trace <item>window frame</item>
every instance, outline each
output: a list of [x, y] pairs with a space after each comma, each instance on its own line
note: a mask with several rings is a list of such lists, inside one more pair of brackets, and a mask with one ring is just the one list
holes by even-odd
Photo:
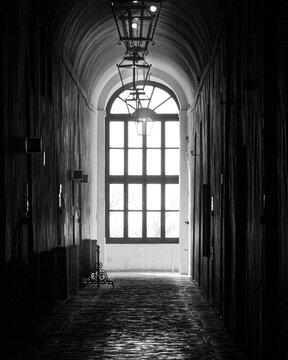
[[[128, 125], [131, 120], [129, 114], [111, 114], [110, 111], [114, 101], [125, 89], [122, 87], [115, 92], [110, 99], [107, 106], [107, 114], [105, 124], [105, 212], [106, 216], [105, 227], [106, 244], [143, 244], [147, 243], [154, 244], [179, 244], [179, 237], [165, 237], [165, 214], [170, 211], [165, 209], [165, 184], [179, 184], [179, 175], [165, 175], [165, 139], [165, 124], [171, 121], [175, 121], [179, 122], [178, 114], [158, 114], [158, 120], [161, 125], [161, 147], [159, 147], [161, 154], [161, 175], [147, 175], [146, 170], [147, 148], [146, 144], [147, 140], [146, 136], [143, 136], [142, 151], [142, 175], [128, 175], [128, 149], [132, 149], [135, 147], [128, 147]], [[109, 142], [110, 121], [123, 121], [124, 125], [124, 175], [109, 175], [110, 162], [109, 155], [110, 151]], [[110, 211], [120, 211], [118, 210], [110, 210], [110, 184], [123, 184], [124, 188], [124, 205], [123, 209], [124, 223], [124, 236], [120, 238], [116, 237], [110, 237], [109, 231], [110, 215]], [[140, 210], [128, 210], [128, 184], [142, 184], [142, 232], [142, 237], [128, 237], [128, 216], [129, 212], [138, 211]], [[147, 184], [160, 184], [161, 188], [161, 207], [160, 211], [161, 221], [161, 233], [160, 237], [147, 237], [147, 218], [145, 214], [156, 210], [147, 210]], [[163, 85], [154, 82], [150, 82], [146, 85], [151, 85], [162, 89], [168, 93], [175, 101], [179, 110], [179, 104], [175, 95], [170, 89]], [[147, 149], [153, 149], [151, 146]], [[171, 146], [167, 149], [173, 149]], [[129, 89], [129, 85], [126, 87]]]

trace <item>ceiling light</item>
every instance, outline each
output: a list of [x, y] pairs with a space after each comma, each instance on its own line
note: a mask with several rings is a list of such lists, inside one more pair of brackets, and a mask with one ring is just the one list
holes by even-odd
[[[131, 82], [131, 76], [132, 78], [132, 84], [133, 90], [136, 90], [138, 84], [141, 83], [143, 88], [148, 80], [149, 79], [151, 64], [148, 64], [144, 58], [144, 57], [137, 54], [132, 54], [134, 55], [129, 55], [124, 57], [120, 64], [117, 64], [118, 71], [122, 85], [123, 86], [128, 85], [129, 82]], [[125, 83], [126, 78], [127, 82]]]
[[[153, 1], [153, 5], [147, 0], [138, 1], [120, 0], [110, 1], [111, 7], [119, 36], [119, 43], [123, 42], [125, 45], [127, 54], [137, 53], [143, 55], [148, 54], [148, 46], [150, 43], [154, 44], [153, 39], [162, 4], [162, 0]], [[137, 32], [133, 30], [137, 28]]]

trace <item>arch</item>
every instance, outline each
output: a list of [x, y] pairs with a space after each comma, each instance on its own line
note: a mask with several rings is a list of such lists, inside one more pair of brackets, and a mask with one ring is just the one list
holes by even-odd
[[[192, 103], [193, 94], [189, 85], [185, 86], [186, 85], [184, 81], [180, 83], [177, 79], [167, 72], [163, 70], [158, 69], [153, 67], [152, 69], [153, 73], [153, 82], [163, 85], [170, 89], [176, 96], [180, 111], [184, 111], [188, 110], [189, 106], [188, 100], [190, 97]], [[120, 83], [119, 75], [116, 72], [116, 65], [115, 68], [115, 74], [111, 75], [111, 70], [106, 72], [96, 86], [93, 93], [92, 97], [92, 101], [96, 106], [98, 110], [103, 110], [107, 108], [107, 102], [119, 87]], [[109, 79], [104, 80], [106, 75]]]
[[[179, 96], [175, 86], [170, 83], [176, 80], [182, 85], [188, 99], [196, 89], [200, 78], [209, 58], [210, 54], [220, 22], [220, 12], [214, 1], [210, 0], [194, 1], [184, 0], [180, 3], [175, 1], [164, 2], [155, 35], [155, 47], [150, 48], [148, 57], [153, 66], [153, 75], [157, 81], [168, 84]], [[124, 47], [117, 45], [118, 38], [109, 3], [105, 0], [87, 0], [83, 1], [73, 0], [72, 3], [66, 0], [58, 7], [53, 25], [55, 31], [54, 36], [57, 46], [57, 51], [67, 59], [87, 93], [89, 98], [94, 97], [95, 89], [99, 96], [105, 85], [105, 81], [112, 79], [116, 73], [116, 67], [113, 72], [113, 67], [123, 57]], [[104, 109], [103, 102], [100, 108]], [[171, 73], [173, 78], [168, 78]]]
[[[161, 89], [168, 93], [171, 97], [176, 102], [178, 109], [178, 111], [180, 107], [179, 102], [175, 94], [170, 88], [163, 84], [159, 83], [155, 81], [148, 81], [145, 86], [150, 86]], [[132, 85], [132, 83], [129, 83], [124, 86], [121, 87], [117, 90], [114, 93], [110, 98], [108, 101], [106, 109], [107, 114], [109, 114], [111, 112], [111, 108], [115, 100], [120, 94], [126, 90], [127, 90], [131, 89]], [[142, 84], [141, 82], [138, 84]]]
[[[133, 84], [130, 83], [117, 89], [107, 103], [105, 126], [105, 208], [106, 229], [105, 234], [107, 244], [179, 244], [179, 162], [180, 156], [179, 149], [180, 145], [179, 104], [174, 92], [166, 86], [149, 80], [145, 85], [144, 90], [147, 96], [147, 100], [141, 100], [143, 106], [151, 110], [156, 115], [150, 136], [140, 136], [134, 119], [128, 110], [131, 104], [126, 104], [126, 99]], [[144, 84], [138, 81], [136, 86]], [[125, 261], [130, 261], [128, 256]]]

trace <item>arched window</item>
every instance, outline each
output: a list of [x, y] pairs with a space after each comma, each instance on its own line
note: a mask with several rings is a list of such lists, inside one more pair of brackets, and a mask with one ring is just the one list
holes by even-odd
[[106, 166], [105, 170], [106, 180], [105, 196], [106, 206], [106, 243], [179, 243], [179, 121], [178, 117], [179, 107], [174, 93], [169, 88], [150, 81], [144, 88], [148, 98], [144, 100], [142, 106], [154, 110], [158, 117], [153, 123], [151, 134], [147, 136], [138, 136], [134, 119], [129, 114], [125, 101], [129, 94], [128, 90], [121, 88], [112, 96], [107, 106], [106, 129]]

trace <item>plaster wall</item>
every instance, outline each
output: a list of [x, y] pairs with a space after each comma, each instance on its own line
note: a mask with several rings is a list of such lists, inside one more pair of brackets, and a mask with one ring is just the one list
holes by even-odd
[[92, 172], [97, 173], [97, 200], [94, 197], [93, 201], [97, 201], [97, 211], [96, 216], [92, 221], [96, 220], [97, 226], [97, 240], [100, 247], [100, 259], [104, 266], [106, 266], [106, 262], [105, 235], [105, 118], [106, 112], [103, 110], [99, 110], [97, 120], [97, 152], [96, 157], [94, 153], [95, 165]]
[[180, 193], [180, 201], [179, 224], [179, 270], [180, 274], [187, 275], [189, 272], [189, 264], [188, 260], [189, 254], [188, 250], [189, 246], [188, 241], [188, 227], [189, 223], [188, 216], [188, 204], [189, 194], [187, 197], [188, 191], [188, 172], [186, 160], [187, 128], [187, 111], [180, 111], [179, 115], [180, 137], [180, 157], [179, 161], [180, 165], [179, 167], [180, 171], [179, 179]]
[[134, 271], [138, 270], [143, 271], [154, 271], [177, 272], [179, 271], [179, 244], [106, 244], [106, 266], [107, 270], [120, 271]]

